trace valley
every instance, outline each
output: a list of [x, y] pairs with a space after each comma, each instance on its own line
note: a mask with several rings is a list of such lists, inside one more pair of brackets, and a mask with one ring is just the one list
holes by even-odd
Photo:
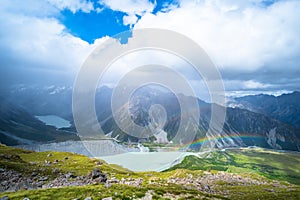
[[[77, 134], [70, 106], [57, 106], [56, 101], [62, 101], [63, 105], [71, 105], [71, 88], [63, 87], [48, 87], [44, 88], [23, 88], [19, 92], [16, 87], [12, 95], [1, 99], [0, 138], [2, 144], [0, 150], [1, 195], [2, 199], [76, 199], [169, 199], [297, 199], [300, 195], [300, 133], [296, 125], [279, 120], [275, 115], [252, 109], [238, 99], [228, 102], [227, 108], [217, 104], [222, 109], [226, 109], [226, 117], [222, 132], [210, 135], [210, 139], [204, 135], [208, 131], [212, 105], [197, 98], [201, 111], [199, 125], [190, 120], [191, 127], [197, 131], [196, 137], [191, 143], [173, 142], [180, 123], [181, 110], [174, 94], [167, 91], [146, 87], [134, 94], [129, 104], [123, 105], [120, 111], [124, 112], [128, 109], [133, 121], [140, 126], [152, 125], [153, 121], [148, 112], [152, 105], [161, 104], [166, 110], [166, 120], [163, 127], [153, 129], [157, 135], [143, 138], [137, 138], [127, 134], [119, 128], [113, 118], [110, 101], [113, 89], [108, 87], [98, 88], [96, 95], [95, 107], [99, 123], [105, 135], [92, 137]], [[289, 111], [297, 115], [298, 109]], [[14, 101], [11, 97], [20, 95]], [[39, 105], [30, 110], [33, 104]]]
[[[1, 104], [0, 117], [0, 142], [9, 145], [24, 145], [28, 139], [32, 143], [38, 144], [58, 142], [70, 140], [78, 140], [84, 136], [78, 135], [74, 124], [71, 107], [72, 103], [72, 88], [59, 86], [43, 87], [21, 87], [14, 86], [5, 98], [0, 98]], [[228, 102], [228, 107], [224, 107], [220, 106], [220, 109], [226, 109], [226, 119], [221, 133], [213, 133], [212, 137], [216, 138], [214, 147], [219, 148], [246, 146], [257, 146], [265, 148], [300, 151], [300, 130], [296, 124], [289, 124], [284, 121], [278, 121], [279, 118], [272, 114], [264, 113], [254, 110], [249, 106], [241, 106], [243, 103], [237, 104], [241, 100], [238, 99]], [[130, 114], [135, 123], [141, 126], [147, 126], [150, 122], [148, 111], [152, 105], [159, 104], [163, 106], [166, 110], [166, 122], [160, 131], [166, 135], [164, 140], [171, 142], [179, 128], [181, 111], [177, 100], [175, 94], [168, 91], [150, 87], [144, 87], [133, 95], [129, 104], [125, 106], [130, 112]], [[137, 138], [129, 135], [119, 128], [113, 118], [111, 107], [111, 99], [113, 88], [105, 86], [97, 89], [95, 100], [95, 106], [98, 122], [106, 135], [116, 139], [122, 143], [136, 143], [141, 142], [150, 144], [155, 143], [156, 137], [142, 138]], [[200, 119], [199, 124], [190, 121], [191, 126], [196, 132], [196, 136], [190, 148], [196, 151], [200, 149], [203, 143], [209, 143], [209, 141], [205, 141], [205, 135], [209, 128], [211, 113], [211, 104], [198, 99], [200, 110]], [[38, 120], [35, 116], [55, 116], [63, 121], [63, 126], [68, 125], [68, 127], [61, 127], [59, 128]], [[292, 103], [294, 109], [290, 109], [289, 113], [294, 116], [300, 116], [297, 102], [300, 102], [299, 93], [295, 92], [288, 95], [288, 101], [285, 103]], [[283, 105], [271, 103], [277, 110], [284, 109]], [[9, 135], [11, 135], [21, 138], [18, 141]], [[285, 100], [280, 96], [271, 98], [277, 98]], [[56, 102], [60, 101], [59, 106]], [[90, 124], [91, 127], [96, 124]]]
[[300, 0], [0, 0], [0, 200], [226, 200], [300, 200], [300, 13]]

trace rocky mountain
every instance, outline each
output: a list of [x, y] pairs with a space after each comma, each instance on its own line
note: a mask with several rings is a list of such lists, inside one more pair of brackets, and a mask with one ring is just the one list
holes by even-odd
[[[222, 133], [212, 135], [219, 140], [213, 145], [220, 148], [236, 146], [257, 146], [277, 149], [300, 150], [300, 130], [293, 126], [282, 122], [266, 115], [239, 108], [222, 108], [226, 110], [226, 118]], [[127, 110], [129, 110], [132, 119], [138, 124], [142, 126], [148, 125], [151, 121], [148, 111], [152, 105], [159, 104], [165, 108], [167, 115], [166, 122], [163, 129], [168, 135], [168, 139], [170, 142], [177, 132], [180, 122], [181, 110], [176, 96], [172, 93], [150, 88], [144, 88], [133, 95], [129, 104], [119, 113], [123, 113]], [[200, 109], [200, 120], [199, 125], [193, 122], [194, 126], [193, 126], [197, 131], [196, 140], [203, 137], [209, 128], [211, 113], [211, 104], [202, 101], [198, 98], [198, 102]], [[113, 118], [109, 117], [103, 124], [107, 131], [113, 131], [112, 137], [119, 135], [121, 140], [127, 141], [129, 137], [128, 135], [124, 134], [117, 128]], [[195, 144], [191, 147], [198, 149], [200, 144]], [[154, 138], [149, 138], [149, 140], [154, 141]]]
[[28, 86], [20, 85], [14, 85], [7, 91], [2, 95], [4, 99], [12, 104], [20, 107], [30, 114], [35, 116], [38, 115], [56, 115], [68, 120], [72, 122], [72, 87], [62, 86], [53, 86], [55, 85], [48, 86], [44, 86], [32, 85]]
[[36, 118], [30, 113], [22, 107], [11, 103], [1, 97], [0, 102], [0, 142], [5, 144], [12, 145], [25, 144], [29, 144], [41, 142], [58, 141], [73, 139], [78, 139], [74, 132], [66, 131], [68, 130], [58, 129], [53, 126], [48, 126]]
[[[271, 99], [269, 102], [264, 100], [265, 104], [255, 107], [253, 102], [260, 102], [247, 100], [253, 103], [241, 104], [250, 97], [235, 99], [234, 103], [239, 106], [225, 108], [220, 106], [220, 109], [226, 109], [226, 118], [222, 133], [215, 133], [214, 137], [217, 138], [217, 143], [211, 144], [218, 148], [237, 146], [257, 146], [277, 149], [296, 150], [300, 151], [300, 130], [292, 124], [280, 119], [295, 119], [292, 117], [288, 118], [289, 115], [299, 117], [297, 114], [298, 105], [297, 104], [299, 93], [295, 93], [279, 97], [265, 97]], [[23, 131], [22, 127], [16, 126], [13, 122], [9, 121], [10, 117], [15, 116], [15, 121], [21, 124], [25, 124], [27, 129], [39, 131], [40, 135], [45, 134], [44, 140], [49, 141], [59, 135], [56, 131], [63, 131], [49, 128], [32, 116], [53, 114], [73, 121], [71, 108], [72, 104], [72, 89], [67, 87], [21, 87], [19, 86], [9, 92], [5, 98], [6, 102], [10, 102], [10, 104], [1, 103], [2, 107], [12, 110], [10, 111], [1, 110], [1, 119], [2, 127], [10, 127], [1, 130], [9, 134], [12, 140], [12, 135], [27, 139], [34, 139], [36, 136], [30, 132]], [[131, 98], [129, 102], [122, 106], [119, 111], [119, 115], [122, 119], [122, 114], [129, 111], [131, 119], [139, 126], [147, 126], [154, 122], [149, 113], [150, 106], [159, 104], [165, 109], [166, 115], [166, 119], [159, 119], [164, 121], [163, 126], [155, 126], [154, 130], [160, 134], [159, 139], [165, 136], [164, 141], [171, 141], [177, 132], [181, 121], [180, 117], [182, 113], [177, 97], [169, 91], [153, 87], [145, 87], [136, 91]], [[95, 106], [98, 119], [105, 133], [113, 137], [117, 137], [119, 141], [124, 142], [130, 141], [134, 142], [141, 141], [156, 141], [158, 137], [146, 137], [142, 140], [130, 135], [124, 133], [117, 125], [112, 115], [111, 104], [112, 89], [108, 87], [102, 87], [96, 91]], [[203, 138], [208, 130], [211, 116], [211, 104], [197, 99], [200, 109], [200, 120], [198, 125], [194, 120], [188, 121], [192, 130], [196, 131], [196, 140]], [[270, 114], [262, 110], [267, 108], [267, 102], [273, 110]], [[203, 143], [197, 143], [191, 146], [191, 148], [199, 149]], [[277, 109], [274, 108], [274, 98], [280, 103]], [[75, 132], [75, 128], [73, 124], [67, 131]], [[2, 134], [0, 138], [7, 138], [9, 136]], [[181, 95], [184, 99], [192, 98]], [[6, 144], [15, 144], [15, 142], [8, 143], [6, 139]], [[286, 102], [286, 106], [283, 106], [283, 102]]]
[[246, 109], [272, 117], [281, 121], [295, 126], [300, 129], [300, 92], [296, 91], [292, 93], [284, 94], [279, 96], [267, 95], [263, 94], [257, 95], [253, 95], [236, 98], [229, 102], [229, 106], [234, 107], [238, 107]]

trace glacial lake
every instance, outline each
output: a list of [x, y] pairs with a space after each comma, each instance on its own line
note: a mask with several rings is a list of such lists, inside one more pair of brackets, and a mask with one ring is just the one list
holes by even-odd
[[192, 155], [199, 155], [199, 153], [181, 152], [128, 152], [130, 153], [125, 153], [116, 155], [99, 157], [97, 157], [104, 160], [108, 163], [112, 164], [116, 164], [133, 171], [162, 171], [167, 169], [181, 162], [185, 156]]
[[162, 171], [169, 168], [174, 165], [181, 162], [184, 157], [188, 155], [199, 155], [202, 153], [180, 152], [140, 152], [140, 149], [136, 148], [130, 148], [123, 145], [117, 143], [111, 140], [87, 140], [85, 141], [74, 141], [56, 142], [45, 144], [41, 144], [19, 145], [17, 147], [21, 148], [40, 152], [47, 151], [53, 151], [72, 152], [89, 156], [101, 159], [111, 164], [116, 164], [133, 171]]
[[35, 116], [37, 119], [43, 122], [47, 125], [55, 126], [57, 128], [66, 128], [71, 126], [70, 122], [69, 121], [62, 118], [58, 116], [54, 115], [47, 115], [43, 116]]

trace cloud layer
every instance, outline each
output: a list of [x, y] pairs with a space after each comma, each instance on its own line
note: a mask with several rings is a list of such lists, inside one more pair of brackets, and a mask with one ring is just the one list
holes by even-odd
[[[15, 82], [21, 82], [26, 79], [40, 81], [50, 74], [65, 74], [73, 80], [82, 63], [89, 54], [105, 37], [95, 40], [94, 44], [89, 44], [78, 36], [73, 35], [59, 20], [62, 11], [68, 10], [73, 13], [83, 13], [87, 14], [102, 12], [106, 9], [125, 14], [122, 22], [117, 22], [135, 29], [148, 27], [157, 28], [165, 28], [179, 32], [191, 38], [204, 48], [219, 68], [225, 81], [225, 85], [229, 93], [239, 92], [262, 91], [271, 92], [300, 90], [300, 41], [299, 37], [300, 31], [300, 1], [294, 0], [279, 1], [247, 0], [243, 1], [229, 0], [209, 0], [165, 2], [160, 10], [154, 12], [157, 6], [156, 1], [140, 0], [101, 0], [92, 2], [88, 0], [29, 0], [25, 1], [15, 0], [0, 0], [0, 47], [1, 53], [0, 60], [1, 85]], [[137, 57], [143, 62], [150, 58]], [[186, 66], [182, 66], [184, 72]], [[54, 81], [53, 77], [49, 78]], [[157, 58], [162, 59], [167, 57]]]
[[266, 3], [262, 1], [225, 1], [217, 0], [207, 1], [183, 1], [179, 7], [175, 8], [168, 12], [161, 12], [154, 14], [148, 13], [139, 20], [134, 28], [143, 28], [147, 27], [164, 28], [180, 32], [193, 39], [205, 49], [215, 62], [222, 72], [225, 79], [240, 81], [242, 82], [240, 89], [247, 89], [271, 90], [282, 87], [290, 89], [299, 89], [300, 59], [300, 41], [298, 36], [300, 32], [300, 14], [298, 11], [300, 7], [300, 2], [291, 0]]
[[74, 79], [77, 71], [84, 60], [94, 47], [78, 37], [74, 36], [67, 31], [64, 25], [55, 17], [59, 16], [60, 9], [70, 9], [71, 12], [76, 12], [80, 10], [83, 12], [87, 12], [92, 8], [90, 3], [83, 1], [64, 1], [63, 5], [58, 0], [44, 1], [37, 1], [31, 0], [27, 1], [3, 0], [0, 4], [0, 10], [1, 14], [0, 21], [0, 47], [1, 53], [0, 57], [1, 63], [0, 71], [2, 76], [1, 81], [2, 88], [7, 84], [28, 82], [39, 83], [46, 81], [54, 82], [63, 79], [58, 82], [70, 81]]

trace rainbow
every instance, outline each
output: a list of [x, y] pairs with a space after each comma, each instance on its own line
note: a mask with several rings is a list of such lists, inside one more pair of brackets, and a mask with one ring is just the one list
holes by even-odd
[[183, 150], [189, 147], [195, 147], [200, 146], [205, 143], [208, 142], [214, 141], [222, 139], [236, 139], [253, 140], [263, 140], [266, 138], [262, 136], [263, 135], [244, 133], [235, 134], [237, 133], [230, 133], [232, 134], [220, 135], [214, 137], [208, 138], [209, 137], [200, 138], [192, 142], [184, 144], [174, 147], [175, 150]]

